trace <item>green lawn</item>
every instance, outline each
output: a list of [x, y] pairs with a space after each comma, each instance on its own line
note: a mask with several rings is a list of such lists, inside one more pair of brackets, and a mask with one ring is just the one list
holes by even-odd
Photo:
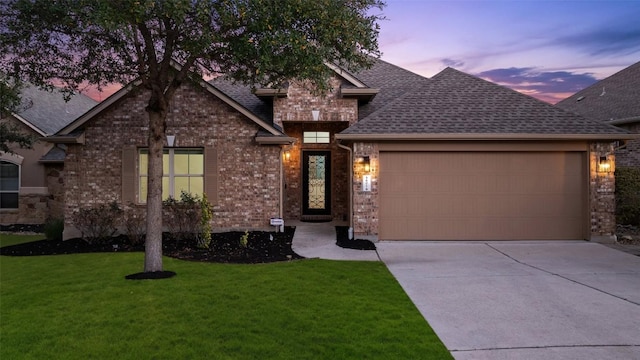
[[22, 235], [6, 234], [2, 233], [0, 236], [0, 247], [8, 246], [37, 240], [42, 240], [46, 238], [43, 234], [31, 235]]
[[450, 355], [384, 265], [377, 262], [345, 262], [314, 260], [255, 265], [230, 265], [190, 262], [165, 258], [165, 269], [178, 272], [172, 279], [136, 281], [124, 280], [125, 275], [141, 271], [143, 253], [110, 253], [28, 257], [0, 257], [0, 359], [452, 359]]

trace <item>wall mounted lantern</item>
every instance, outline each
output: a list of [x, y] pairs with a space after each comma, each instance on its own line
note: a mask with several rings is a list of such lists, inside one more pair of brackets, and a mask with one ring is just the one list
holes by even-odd
[[362, 159], [363, 167], [364, 171], [368, 173], [371, 169], [370, 164], [370, 157], [368, 156], [364, 156]]
[[318, 121], [319, 119], [320, 111], [316, 109], [314, 109], [310, 112], [312, 112], [312, 117], [313, 121]]
[[174, 135], [168, 135], [166, 136], [167, 140], [167, 143], [168, 147], [174, 147], [175, 141], [176, 136]]
[[600, 156], [599, 158], [597, 170], [601, 173], [606, 173], [611, 172], [611, 164], [607, 156]]
[[289, 152], [288, 150], [284, 152], [284, 157], [285, 161], [289, 161], [291, 156], [290, 150]]

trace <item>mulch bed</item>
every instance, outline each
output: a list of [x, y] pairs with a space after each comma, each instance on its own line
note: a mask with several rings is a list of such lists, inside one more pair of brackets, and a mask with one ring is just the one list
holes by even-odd
[[348, 231], [349, 227], [345, 226], [336, 226], [336, 244], [341, 247], [344, 248], [360, 250], [376, 250], [375, 245], [371, 241], [363, 239], [349, 239], [348, 235]]
[[[177, 240], [167, 234], [163, 235], [163, 254], [170, 257], [192, 261], [227, 263], [264, 263], [286, 261], [304, 258], [292, 251], [291, 244], [296, 227], [285, 227], [285, 231], [280, 233], [258, 231], [248, 232], [247, 247], [241, 246], [240, 239], [245, 232], [229, 232], [212, 234], [211, 246], [207, 249], [202, 249], [197, 246], [195, 239]], [[105, 252], [127, 252], [144, 251], [144, 244], [132, 245], [127, 236], [118, 236], [103, 242], [91, 244], [78, 238], [63, 241], [43, 240], [8, 246], [0, 248], [0, 255], [19, 256], [54, 255], [63, 254]], [[166, 276], [171, 274], [155, 274], [159, 276]]]

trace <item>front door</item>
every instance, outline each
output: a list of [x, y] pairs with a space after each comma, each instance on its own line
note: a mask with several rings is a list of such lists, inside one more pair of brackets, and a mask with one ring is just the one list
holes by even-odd
[[303, 151], [303, 215], [331, 215], [331, 201], [330, 197], [331, 191], [330, 175], [331, 165], [331, 151]]

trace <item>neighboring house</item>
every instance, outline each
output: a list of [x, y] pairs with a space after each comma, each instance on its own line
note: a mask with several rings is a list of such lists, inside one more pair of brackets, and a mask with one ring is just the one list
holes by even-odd
[[[621, 127], [635, 133], [640, 133], [640, 61], [590, 86], [559, 102], [556, 106], [566, 110], [572, 111], [585, 117]], [[625, 146], [620, 146], [615, 153], [617, 166], [627, 166], [640, 167], [640, 138], [626, 142]]]
[[[614, 232], [613, 175], [598, 163], [612, 165], [606, 156], [616, 140], [633, 138], [627, 131], [570, 113], [527, 96], [449, 68], [429, 80], [378, 59], [371, 69], [352, 74], [333, 65], [332, 90], [324, 97], [315, 96], [302, 84], [293, 81], [284, 89], [259, 88], [255, 90], [220, 79], [181, 86], [169, 108], [165, 154], [164, 196], [178, 196], [181, 190], [207, 195], [214, 206], [213, 222], [215, 230], [268, 228], [270, 218], [281, 217], [285, 220], [349, 220], [357, 235], [372, 235], [384, 240], [612, 239]], [[77, 236], [71, 216], [76, 209], [116, 201], [143, 214], [146, 191], [147, 136], [146, 89], [130, 84], [58, 132], [50, 141], [67, 144], [65, 164], [65, 237]]]
[[31, 149], [12, 148], [13, 154], [0, 152], [0, 224], [42, 224], [50, 217], [62, 218], [64, 204], [62, 175], [65, 150], [39, 139], [53, 134], [98, 103], [83, 95], [75, 95], [68, 102], [64, 101], [63, 94], [58, 91], [49, 92], [30, 86], [21, 90], [22, 104], [19, 110], [0, 120], [15, 125], [21, 131], [38, 139]]

